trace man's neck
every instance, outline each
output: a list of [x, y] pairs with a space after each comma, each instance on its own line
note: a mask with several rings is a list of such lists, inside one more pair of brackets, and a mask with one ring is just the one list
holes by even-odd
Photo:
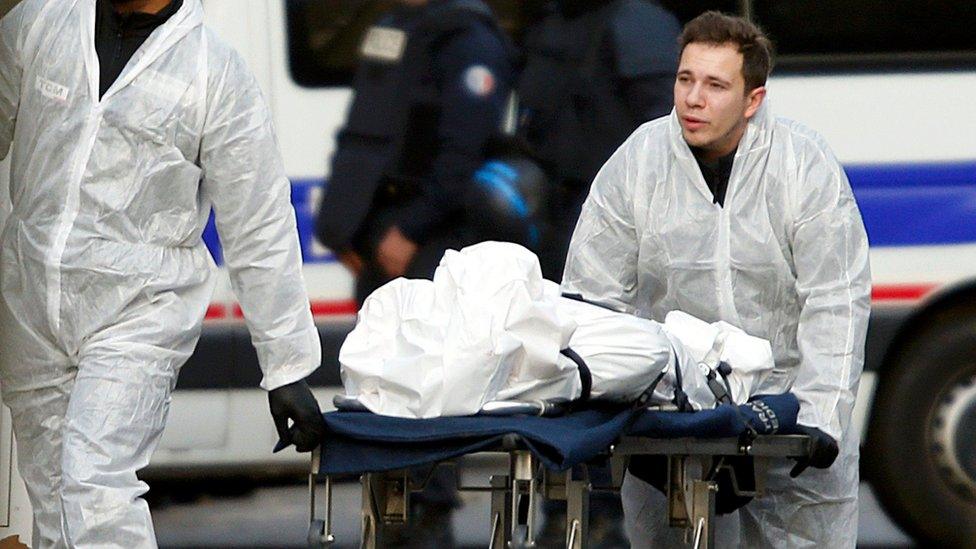
[[713, 162], [736, 151], [741, 140], [743, 138], [748, 124], [748, 120], [743, 120], [741, 124], [737, 125], [725, 138], [714, 144], [710, 147], [700, 149], [700, 158], [706, 161]]
[[172, 0], [125, 0], [121, 1], [113, 1], [112, 4], [115, 11], [121, 14], [128, 14], [137, 12], [141, 13], [156, 14], [160, 12], [170, 4]]

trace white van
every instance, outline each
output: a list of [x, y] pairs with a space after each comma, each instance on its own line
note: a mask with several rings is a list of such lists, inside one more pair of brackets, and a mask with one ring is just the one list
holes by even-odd
[[[919, 540], [934, 539], [953, 523], [976, 521], [976, 101], [976, 12], [967, 0], [922, 3], [905, 0], [827, 0], [816, 2], [777, 0], [664, 0], [683, 22], [709, 8], [751, 16], [770, 33], [780, 51], [767, 96], [777, 114], [798, 120], [823, 133], [848, 172], [871, 239], [874, 305], [855, 422], [863, 443], [863, 473], [898, 524]], [[394, 0], [203, 0], [207, 22], [243, 54], [262, 86], [271, 105], [293, 190], [313, 311], [322, 334], [325, 363], [313, 379], [320, 402], [327, 408], [339, 384], [337, 351], [356, 314], [350, 275], [312, 237], [316, 206], [350, 97], [349, 83], [361, 34]], [[199, 349], [183, 370], [164, 437], [147, 473], [151, 476], [239, 471], [278, 473], [305, 468], [306, 458], [289, 451], [271, 455], [276, 438], [263, 391], [258, 390], [259, 371], [240, 312], [225, 280], [214, 297]], [[488, 0], [513, 35], [524, 27], [523, 17], [542, 0]], [[219, 264], [222, 256], [212, 227], [204, 235]]]

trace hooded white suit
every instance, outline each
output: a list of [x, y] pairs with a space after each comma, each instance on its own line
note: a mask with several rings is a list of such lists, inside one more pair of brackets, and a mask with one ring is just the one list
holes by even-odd
[[[572, 238], [562, 290], [661, 322], [669, 310], [680, 309], [709, 322], [724, 320], [772, 343], [776, 368], [757, 393], [794, 392], [800, 401], [799, 424], [821, 429], [840, 443], [840, 456], [828, 470], [809, 469], [794, 481], [787, 476], [792, 463], [786, 460], [773, 464], [766, 495], [740, 510], [742, 547], [779, 546], [854, 547], [857, 531], [858, 441], [848, 429], [860, 374], [870, 303], [868, 244], [861, 218], [844, 172], [821, 137], [798, 123], [773, 117], [764, 105], [749, 123], [735, 155], [724, 206], [716, 205], [684, 137], [676, 114], [644, 124], [612, 156], [595, 179]], [[662, 498], [649, 485], [629, 476], [623, 495], [629, 534], [636, 547], [668, 535]]]
[[3, 230], [0, 277], [0, 374], [4, 401], [12, 410], [21, 466], [35, 512], [34, 544], [38, 547], [154, 547], [155, 541], [147, 505], [139, 497], [147, 489], [135, 472], [147, 464], [163, 428], [178, 370], [194, 349], [214, 284], [215, 266], [200, 237], [213, 205], [227, 263], [265, 375], [261, 385], [269, 390], [304, 378], [320, 364], [320, 348], [305, 292], [293, 209], [268, 110], [243, 60], [204, 27], [200, 0], [189, 0], [144, 43], [103, 98], [99, 99], [99, 68], [94, 43], [95, 0], [25, 0], [0, 22], [0, 158], [11, 155], [11, 214]]

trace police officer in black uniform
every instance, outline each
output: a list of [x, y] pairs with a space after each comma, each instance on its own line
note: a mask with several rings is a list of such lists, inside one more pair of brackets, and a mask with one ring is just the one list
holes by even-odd
[[553, 233], [540, 255], [545, 278], [560, 281], [570, 239], [583, 201], [598, 170], [624, 140], [641, 124], [670, 112], [673, 104], [672, 91], [678, 53], [676, 44], [681, 25], [672, 14], [657, 4], [646, 0], [558, 0], [549, 3], [540, 21], [525, 34], [525, 65], [518, 84], [520, 112], [518, 133], [544, 165], [555, 183], [549, 208]]
[[483, 149], [487, 140], [498, 133], [513, 82], [512, 51], [490, 10], [481, 0], [402, 0], [397, 7], [368, 31], [361, 48], [361, 60], [354, 83], [355, 96], [345, 128], [338, 134], [338, 145], [318, 218], [317, 235], [357, 276], [357, 300], [361, 303], [375, 288], [398, 276], [430, 278], [444, 251], [471, 243], [462, 208], [474, 172], [483, 161]]
[[[488, 7], [480, 0], [400, 0], [399, 4], [367, 32], [360, 50], [360, 62], [354, 82], [354, 97], [345, 127], [339, 133], [330, 176], [319, 211], [317, 235], [357, 277], [356, 298], [360, 305], [373, 290], [395, 277], [430, 278], [446, 249], [462, 247], [474, 241], [463, 208], [487, 141], [498, 133], [513, 84], [514, 53]], [[414, 515], [403, 539], [395, 540], [397, 546], [448, 547], [453, 544], [448, 518], [457, 501], [452, 473], [442, 468], [430, 479], [427, 490], [413, 498]]]
[[[673, 105], [673, 86], [678, 57], [677, 40], [681, 27], [674, 15], [653, 2], [642, 0], [557, 0], [548, 4], [539, 22], [526, 33], [524, 67], [517, 86], [520, 103], [518, 134], [550, 176], [549, 237], [539, 253], [543, 273], [548, 279], [560, 281], [571, 236], [591, 182], [603, 164], [640, 124], [669, 113]], [[619, 497], [599, 492], [592, 499], [593, 516], [590, 529], [590, 544], [597, 547], [625, 547]], [[547, 502], [543, 543], [559, 539], [564, 522], [564, 507], [555, 502]], [[594, 484], [609, 484], [609, 470], [591, 468]]]

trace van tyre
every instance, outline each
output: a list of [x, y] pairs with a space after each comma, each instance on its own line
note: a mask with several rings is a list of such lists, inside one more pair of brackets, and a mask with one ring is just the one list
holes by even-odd
[[976, 547], [976, 309], [968, 307], [941, 311], [924, 328], [897, 345], [889, 355], [884, 373], [881, 377], [873, 409], [868, 442], [865, 452], [866, 473], [883, 507], [905, 531], [924, 545], [952, 547]]

